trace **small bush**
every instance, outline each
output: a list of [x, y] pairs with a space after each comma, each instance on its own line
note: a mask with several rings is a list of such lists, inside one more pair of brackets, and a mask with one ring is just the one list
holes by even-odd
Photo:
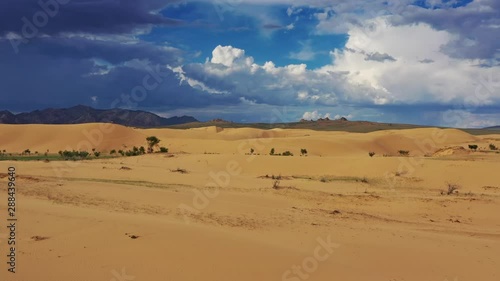
[[468, 145], [469, 149], [473, 150], [477, 150], [478, 146], [479, 145]]
[[282, 156], [293, 156], [293, 152], [292, 154], [290, 151], [286, 151], [282, 153]]
[[164, 147], [160, 147], [160, 153], [168, 153], [168, 148]]
[[254, 153], [254, 149], [252, 147], [250, 150], [250, 154], [253, 154]]
[[271, 188], [275, 189], [279, 189], [280, 180], [279, 182], [279, 180], [275, 180], [273, 184], [273, 187]]
[[301, 149], [301, 155], [307, 155], [308, 154], [307, 149]]
[[172, 172], [177, 172], [182, 174], [186, 174], [189, 172], [185, 169], [178, 168], [174, 170], [169, 170]]
[[274, 155], [275, 151], [275, 150], [273, 147], [270, 151], [270, 155]]
[[409, 151], [407, 150], [399, 150], [398, 153], [402, 156], [408, 156], [409, 155]]
[[377, 153], [374, 152], [369, 152], [369, 156], [372, 157]]
[[97, 151], [94, 151], [94, 156], [98, 158], [99, 157], [101, 153]]
[[489, 144], [490, 151], [491, 150], [498, 150], [498, 148], [493, 144]]
[[112, 155], [117, 153], [115, 149], [114, 149], [110, 151], [111, 156]]
[[447, 190], [440, 193], [443, 195], [451, 195], [457, 193], [460, 188], [460, 186], [456, 184], [452, 184], [448, 183], [447, 186]]

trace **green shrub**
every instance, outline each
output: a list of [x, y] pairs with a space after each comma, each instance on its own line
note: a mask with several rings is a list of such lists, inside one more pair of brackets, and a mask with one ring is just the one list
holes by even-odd
[[399, 150], [398, 153], [402, 156], [408, 156], [409, 155], [409, 151], [407, 150]]
[[74, 160], [83, 159], [87, 158], [90, 154], [89, 152], [85, 151], [75, 151], [77, 150], [70, 151], [66, 150], [64, 151], [59, 151], [59, 154], [66, 160]]
[[472, 150], [477, 150], [478, 146], [479, 145], [468, 145], [468, 147]]
[[149, 136], [151, 137], [147, 137], [146, 140], [148, 144], [148, 153], [152, 153], [154, 151], [154, 147], [157, 147], [158, 145], [161, 141], [155, 136]]
[[160, 147], [160, 153], [168, 153], [168, 148], [164, 147]]

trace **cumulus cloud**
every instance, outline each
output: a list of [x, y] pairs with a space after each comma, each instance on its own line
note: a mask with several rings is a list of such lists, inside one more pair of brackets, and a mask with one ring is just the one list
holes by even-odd
[[244, 58], [246, 52], [242, 49], [234, 48], [231, 46], [223, 46], [219, 45], [213, 50], [212, 55], [211, 63], [216, 64], [221, 64], [227, 67], [232, 67], [236, 60]]
[[406, 25], [416, 23], [426, 23], [438, 30], [445, 30], [455, 36], [443, 48], [443, 50], [454, 57], [476, 59], [492, 59], [499, 57], [500, 42], [497, 38], [500, 31], [500, 2], [496, 0], [475, 0], [465, 6], [459, 7], [453, 7], [455, 1], [437, 1], [431, 8], [424, 8], [416, 6], [408, 6], [402, 14], [392, 18], [391, 21], [395, 24]]
[[311, 112], [306, 112], [303, 114], [302, 119], [307, 120], [317, 120], [321, 118], [330, 118], [331, 113], [327, 113], [323, 115], [316, 110]]
[[[480, 79], [498, 71], [498, 67], [494, 68], [482, 68], [477, 66], [482, 60], [468, 60], [452, 57], [441, 49], [455, 38], [450, 32], [436, 30], [427, 24], [405, 25], [394, 26], [385, 16], [373, 20], [365, 26], [351, 29], [345, 51], [335, 50], [332, 54], [335, 63], [321, 68], [325, 71], [345, 72], [351, 85], [364, 85], [377, 91], [378, 95], [372, 100], [376, 104], [423, 104], [427, 103], [444, 104], [461, 104], [474, 95]], [[367, 60], [365, 54], [389, 54], [398, 59], [387, 63], [382, 64], [374, 61]], [[492, 92], [483, 94], [479, 100], [481, 105], [491, 105], [499, 100], [499, 96]], [[386, 55], [376, 55], [381, 59]], [[411, 37], [405, 36], [412, 33]]]
[[212, 58], [203, 64], [197, 63], [184, 65], [182, 69], [187, 77], [204, 83], [210, 88], [223, 90], [234, 95], [242, 96], [260, 103], [264, 103], [276, 105], [295, 105], [303, 103], [319, 103], [325, 105], [334, 105], [343, 100], [355, 90], [363, 92], [368, 95], [363, 87], [349, 88], [343, 73], [337, 73], [333, 71], [317, 71], [308, 69], [306, 64], [294, 64], [282, 66], [277, 66], [271, 61], [261, 64], [255, 63], [253, 57], [245, 55], [243, 50], [230, 46], [218, 46], [214, 52], [216, 59]]
[[[208, 87], [241, 96], [248, 97], [260, 103], [279, 104], [296, 104], [311, 103], [323, 105], [352, 104], [366, 105], [403, 104], [457, 104], [464, 103], [475, 92], [481, 78], [495, 72], [494, 68], [478, 68], [479, 60], [463, 60], [452, 57], [440, 50], [454, 37], [447, 32], [435, 30], [427, 24], [422, 24], [407, 26], [393, 26], [384, 17], [373, 21], [368, 28], [376, 31], [371, 33], [362, 27], [351, 30], [346, 47], [347, 51], [335, 50], [332, 54], [332, 63], [317, 69], [308, 69], [306, 64], [277, 66], [271, 60], [261, 65], [254, 62], [253, 57], [246, 55], [245, 51], [231, 46], [219, 46], [214, 50], [212, 59], [203, 64], [187, 64], [183, 68], [187, 76], [195, 80], [204, 81]], [[500, 98], [492, 92], [485, 92], [477, 99], [480, 105], [492, 105]], [[413, 34], [406, 40], [396, 40], [406, 34]]]
[[342, 118], [346, 118], [346, 119], [350, 120], [355, 116], [352, 114], [344, 115], [340, 115], [339, 114], [335, 115], [334, 119], [337, 120]]

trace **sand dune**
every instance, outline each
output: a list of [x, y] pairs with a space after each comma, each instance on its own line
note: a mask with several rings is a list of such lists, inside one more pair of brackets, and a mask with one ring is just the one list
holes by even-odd
[[[284, 130], [280, 129], [266, 130], [248, 128], [226, 129], [215, 127], [199, 128], [186, 130], [166, 129], [136, 129], [110, 124], [82, 124], [80, 125], [0, 125], [0, 149], [5, 149], [10, 152], [19, 153], [28, 148], [32, 151], [44, 152], [48, 150], [54, 152], [61, 150], [85, 150], [89, 151], [93, 148], [103, 152], [115, 149], [129, 149], [133, 146], [146, 146], [145, 137], [155, 135], [164, 141], [160, 145], [171, 147], [172, 151], [189, 150], [193, 152], [236, 153], [243, 147], [242, 142], [256, 143], [254, 149], [262, 153], [270, 153], [259, 149], [265, 143], [273, 142], [277, 151], [293, 150], [296, 152], [303, 148], [309, 149], [310, 154], [326, 156], [356, 154], [373, 151], [379, 154], [397, 154], [397, 150], [410, 150], [412, 154], [420, 156], [429, 153], [433, 153], [441, 148], [474, 142], [485, 143], [482, 139], [454, 129], [435, 129], [431, 128], [389, 131], [366, 133], [322, 132], [307, 130]], [[225, 142], [224, 146], [219, 145], [221, 141]], [[200, 147], [199, 142], [204, 142]]]
[[144, 143], [145, 136], [138, 131], [133, 129], [118, 125], [108, 124], [90, 124], [68, 125], [8, 125], [2, 124], [0, 127], [0, 146], [5, 149], [11, 152], [21, 152], [28, 148], [33, 151], [45, 152], [47, 149], [53, 152], [68, 149], [85, 150], [89, 151], [93, 148], [104, 150], [117, 147], [127, 146]]
[[[500, 226], [497, 215], [500, 210], [500, 155], [487, 149], [490, 143], [500, 146], [498, 135], [472, 136], [459, 130], [426, 128], [398, 131], [381, 131], [366, 134], [301, 130], [222, 129], [214, 127], [184, 130], [158, 129], [136, 129], [112, 125], [104, 131], [101, 123], [80, 125], [0, 125], [0, 149], [16, 153], [26, 149], [55, 152], [87, 142], [101, 151], [144, 145], [146, 136], [156, 135], [172, 153], [73, 162], [69, 161], [0, 161], [0, 194], [7, 194], [7, 167], [14, 165], [18, 172], [19, 231], [18, 236], [18, 272], [13, 276], [6, 271], [5, 256], [7, 249], [5, 232], [0, 232], [0, 254], [4, 256], [0, 272], [0, 280], [41, 281], [86, 280], [294, 280], [418, 281], [425, 280], [499, 280]], [[443, 195], [448, 183], [460, 186], [457, 194]], [[268, 156], [272, 147], [277, 154], [290, 149], [295, 157]], [[485, 151], [470, 152], [467, 144], [476, 144]], [[1, 219], [5, 221], [6, 205], [0, 201]], [[410, 150], [410, 157], [399, 157], [397, 150]], [[301, 147], [308, 150], [308, 156], [299, 156]], [[248, 155], [251, 147], [259, 155]], [[373, 158], [368, 156], [369, 151], [377, 152]]]

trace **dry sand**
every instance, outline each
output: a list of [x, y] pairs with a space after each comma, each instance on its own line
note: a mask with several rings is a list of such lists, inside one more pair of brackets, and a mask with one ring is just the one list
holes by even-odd
[[[500, 146], [500, 135], [472, 136], [459, 130], [421, 129], [376, 132], [364, 134], [302, 130], [223, 129], [215, 127], [184, 130], [156, 129], [152, 130], [136, 129], [113, 125], [86, 124], [79, 125], [0, 125], [0, 149], [18, 153], [25, 149], [51, 153], [66, 149], [96, 149], [103, 152], [145, 145], [145, 136], [156, 135], [172, 153], [76, 162], [0, 161], [0, 280], [47, 281], [231, 280], [254, 280], [425, 281], [500, 280], [500, 154], [485, 151], [490, 143]], [[15, 165], [18, 174], [17, 273], [7, 272], [6, 218], [7, 169]], [[448, 183], [461, 185], [457, 195], [441, 195]], [[296, 154], [292, 157], [268, 156], [271, 147], [278, 153], [289, 150]], [[485, 152], [473, 152], [459, 148], [476, 143]], [[409, 150], [411, 157], [397, 157], [397, 150]], [[274, 177], [280, 176], [278, 188], [273, 190]], [[300, 148], [308, 149], [308, 156], [300, 156]], [[251, 147], [259, 155], [247, 155]], [[177, 169], [185, 169], [187, 173], [172, 172]], [[373, 158], [368, 156], [369, 151], [377, 152]]]

